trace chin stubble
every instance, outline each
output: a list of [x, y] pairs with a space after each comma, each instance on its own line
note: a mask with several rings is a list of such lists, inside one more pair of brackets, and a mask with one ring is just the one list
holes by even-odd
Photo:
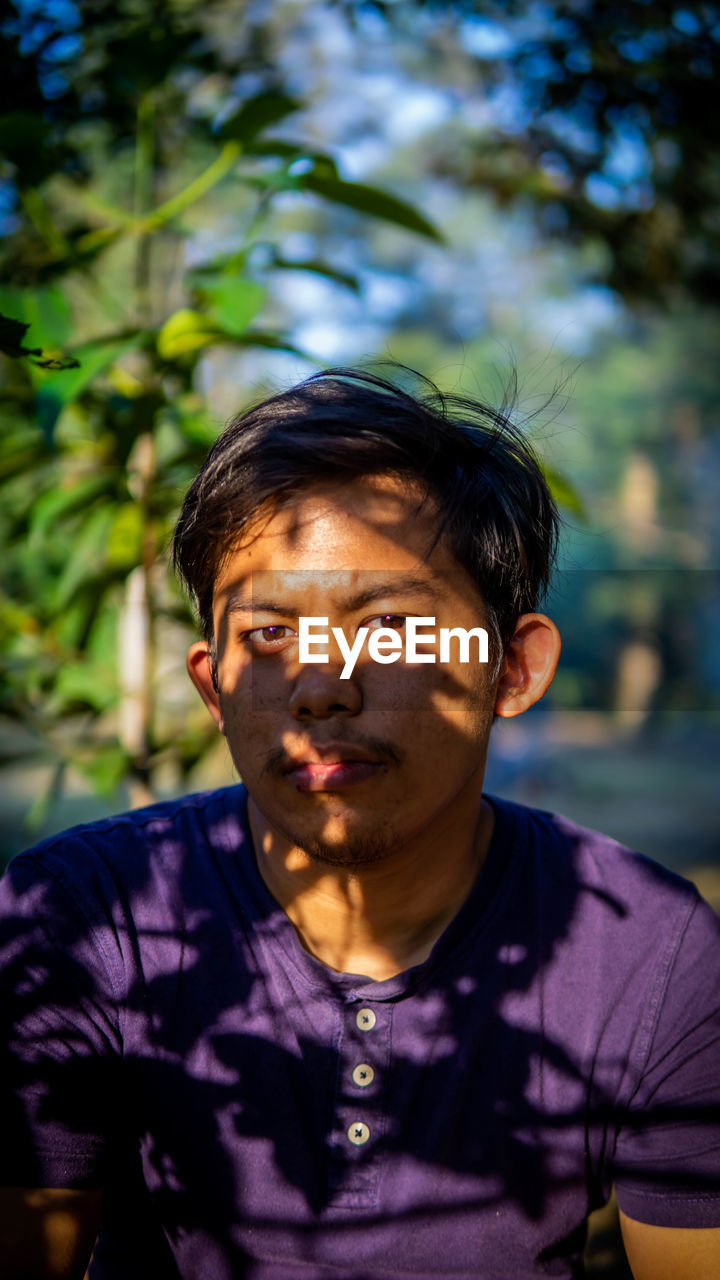
[[338, 844], [326, 841], [319, 837], [305, 837], [301, 834], [287, 832], [288, 837], [316, 863], [325, 867], [342, 868], [359, 868], [383, 861], [391, 851], [394, 844], [392, 834], [386, 830], [381, 834], [351, 837], [347, 840]]

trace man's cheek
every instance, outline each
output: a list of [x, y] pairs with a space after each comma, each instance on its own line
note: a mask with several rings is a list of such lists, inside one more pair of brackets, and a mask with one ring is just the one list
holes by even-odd
[[245, 717], [240, 714], [228, 717], [226, 724], [226, 739], [234, 767], [241, 780], [253, 790], [261, 784], [263, 776], [267, 777], [265, 767], [269, 751], [273, 744], [272, 739], [265, 735], [255, 733]]
[[227, 661], [220, 663], [218, 670], [219, 685], [226, 721], [234, 714], [246, 718], [248, 714], [261, 715], [286, 706], [292, 686], [292, 676], [286, 665], [275, 659], [265, 659], [256, 660], [248, 659], [237, 662]]
[[361, 668], [361, 675], [365, 709], [372, 708], [380, 714], [390, 714], [425, 715], [437, 704], [439, 695], [443, 694], [446, 702], [454, 692], [456, 697], [467, 696], [467, 689], [443, 664], [435, 663], [417, 664], [407, 663], [404, 659], [390, 666], [381, 666], [370, 660]]
[[[353, 682], [359, 685], [362, 695], [362, 711], [381, 715], [416, 714], [434, 707], [437, 713], [444, 715], [454, 712], [461, 700], [482, 698], [488, 682], [488, 667], [477, 663], [442, 663], [438, 661], [417, 663], [407, 662], [403, 654], [395, 663], [377, 663], [366, 652], [357, 663], [351, 676], [344, 679], [336, 674], [338, 693]], [[259, 659], [234, 668], [224, 664], [220, 669], [220, 685], [226, 710], [226, 723], [235, 709], [248, 729], [247, 716], [262, 719], [287, 713], [294, 686], [299, 674], [298, 667], [277, 657]]]

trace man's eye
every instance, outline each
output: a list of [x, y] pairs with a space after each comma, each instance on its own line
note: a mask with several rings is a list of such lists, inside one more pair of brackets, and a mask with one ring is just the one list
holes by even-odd
[[401, 630], [405, 627], [406, 621], [406, 616], [397, 614], [387, 613], [370, 619], [366, 625], [371, 629], [378, 629]]
[[278, 646], [289, 639], [295, 637], [296, 633], [291, 627], [279, 624], [274, 624], [263, 627], [259, 627], [244, 633], [243, 639], [256, 648], [268, 650]]

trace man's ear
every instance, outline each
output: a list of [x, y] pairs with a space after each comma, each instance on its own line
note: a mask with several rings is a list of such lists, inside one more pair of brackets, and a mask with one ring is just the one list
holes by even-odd
[[512, 717], [525, 711], [543, 696], [553, 679], [561, 651], [561, 640], [557, 627], [549, 618], [542, 614], [530, 613], [520, 616], [504, 657], [503, 668], [496, 688], [495, 714], [504, 717]]
[[190, 677], [213, 718], [216, 722], [221, 733], [225, 731], [218, 690], [216, 685], [213, 655], [209, 642], [203, 640], [195, 642], [188, 651], [186, 661], [187, 669]]

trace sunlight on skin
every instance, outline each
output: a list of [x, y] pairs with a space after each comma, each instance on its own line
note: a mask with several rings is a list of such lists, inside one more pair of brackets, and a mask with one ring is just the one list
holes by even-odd
[[720, 1275], [720, 1231], [714, 1228], [691, 1228], [657, 1227], [631, 1219], [620, 1212], [621, 1229], [629, 1263], [635, 1280], [717, 1280]]
[[[493, 713], [516, 715], [539, 697], [551, 680], [560, 647], [556, 628], [540, 615], [526, 615], [495, 681], [491, 664], [451, 663], [378, 665], [365, 652], [348, 680], [340, 678], [344, 658], [331, 640], [328, 664], [299, 664], [294, 636], [298, 616], [326, 616], [348, 636], [383, 617], [434, 616], [438, 628], [484, 626], [485, 618], [480, 595], [443, 540], [429, 553], [436, 527], [435, 511], [416, 488], [388, 475], [310, 489], [254, 527], [251, 537], [225, 558], [216, 584], [214, 608], [219, 694], [213, 686], [209, 645], [199, 641], [188, 653], [188, 669], [218, 726], [226, 735], [236, 766], [252, 797], [250, 811], [261, 874], [293, 922], [304, 945], [331, 967], [375, 977], [387, 976], [423, 959], [467, 895], [484, 860], [492, 828], [492, 812], [480, 796]], [[274, 650], [263, 654], [261, 629], [283, 628]], [[373, 595], [358, 604], [358, 591]]]
[[79, 1280], [84, 1276], [99, 1228], [103, 1192], [51, 1189], [3, 1188], [0, 1192], [0, 1280]]

